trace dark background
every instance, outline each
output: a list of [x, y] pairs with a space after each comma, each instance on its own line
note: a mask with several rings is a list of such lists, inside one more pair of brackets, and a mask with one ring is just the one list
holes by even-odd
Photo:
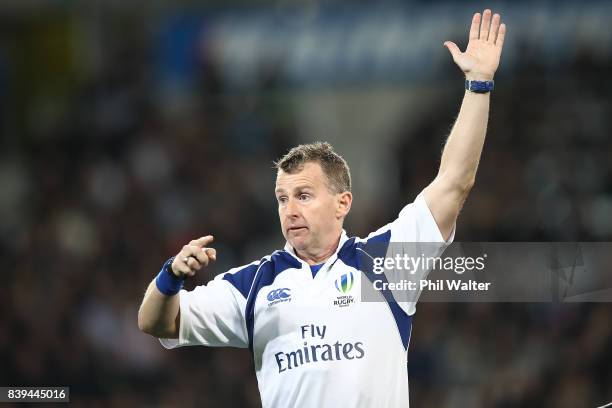
[[[441, 43], [450, 38], [464, 48], [471, 14], [488, 5], [501, 12], [509, 30], [493, 96], [489, 130], [476, 184], [459, 219], [456, 241], [610, 241], [612, 234], [612, 172], [610, 127], [612, 115], [612, 9], [609, 2], [497, 2], [493, 4], [453, 2], [282, 2], [98, 1], [4, 0], [0, 5], [0, 244], [2, 248], [0, 298], [0, 385], [68, 385], [75, 406], [259, 406], [259, 396], [250, 357], [246, 350], [198, 348], [164, 351], [156, 340], [137, 331], [136, 314], [145, 289], [164, 261], [192, 238], [214, 233], [219, 261], [187, 285], [203, 284], [216, 274], [261, 257], [283, 244], [275, 209], [273, 161], [297, 143], [328, 139], [348, 160], [353, 174], [355, 200], [346, 227], [350, 235], [364, 236], [389, 221], [435, 177], [442, 145], [456, 116], [463, 92], [462, 76]], [[415, 407], [594, 407], [612, 401], [612, 307], [607, 303], [559, 304], [422, 304], [415, 316], [409, 355], [411, 404]]]

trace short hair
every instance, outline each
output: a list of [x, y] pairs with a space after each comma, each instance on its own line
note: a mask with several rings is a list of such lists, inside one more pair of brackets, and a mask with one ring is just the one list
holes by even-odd
[[290, 174], [301, 171], [306, 163], [311, 162], [319, 163], [328, 180], [328, 186], [332, 193], [339, 193], [351, 191], [351, 183], [350, 170], [348, 164], [339, 154], [335, 152], [331, 144], [324, 142], [315, 142], [315, 143], [299, 145], [290, 149], [288, 153], [274, 163], [277, 171], [281, 170]]

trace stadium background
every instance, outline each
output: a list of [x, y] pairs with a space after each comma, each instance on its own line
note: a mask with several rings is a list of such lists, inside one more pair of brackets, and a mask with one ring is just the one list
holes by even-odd
[[[228, 268], [257, 259], [282, 244], [273, 195], [272, 161], [296, 143], [327, 139], [347, 158], [353, 172], [355, 202], [346, 226], [350, 234], [362, 236], [390, 220], [435, 176], [440, 150], [462, 100], [462, 77], [441, 42], [450, 38], [464, 47], [471, 13], [489, 5], [502, 14], [509, 31], [492, 101], [490, 126], [476, 184], [460, 218], [457, 241], [610, 241], [612, 236], [612, 170], [610, 133], [612, 116], [612, 3], [600, 1], [478, 2], [426, 2], [304, 1], [252, 2], [3, 0], [0, 4], [0, 238], [2, 246], [0, 300], [0, 385], [69, 385], [75, 406], [259, 406], [259, 397], [248, 351], [231, 349], [188, 348], [170, 352], [136, 329], [136, 312], [145, 288], [165, 259], [191, 237], [214, 233], [220, 260], [191, 282], [200, 284]], [[409, 353], [411, 403], [415, 407], [592, 407], [612, 401], [612, 307], [606, 303], [568, 304], [429, 304], [418, 306]]]

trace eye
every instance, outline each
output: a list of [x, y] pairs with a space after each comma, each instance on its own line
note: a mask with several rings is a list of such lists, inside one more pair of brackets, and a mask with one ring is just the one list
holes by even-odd
[[285, 204], [287, 201], [287, 197], [285, 196], [281, 196], [277, 197], [277, 200], [279, 204]]
[[308, 200], [310, 197], [310, 195], [305, 193], [303, 193], [299, 195], [299, 200], [302, 201]]

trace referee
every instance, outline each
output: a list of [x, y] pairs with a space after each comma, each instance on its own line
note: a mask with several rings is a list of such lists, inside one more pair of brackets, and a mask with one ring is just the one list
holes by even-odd
[[359, 255], [370, 244], [388, 245], [392, 242], [438, 242], [442, 248], [453, 239], [457, 216], [473, 185], [485, 137], [493, 79], [500, 60], [506, 29], [499, 16], [488, 10], [473, 15], [467, 49], [462, 53], [454, 42], [444, 42], [455, 62], [464, 73], [466, 90], [459, 114], [445, 146], [437, 176], [414, 200], [403, 208], [396, 219], [364, 238], [349, 238], [342, 226], [352, 204], [351, 181], [348, 165], [327, 142], [296, 146], [278, 161], [275, 192], [281, 229], [286, 241], [285, 247], [250, 264], [232, 269], [215, 277], [212, 281], [189, 292], [182, 289], [184, 280], [217, 259], [212, 236], [205, 236], [191, 241], [165, 263], [146, 291], [138, 316], [139, 329], [158, 338], [166, 348], [194, 345], [242, 347], [251, 350], [263, 407], [408, 407], [407, 353], [416, 301], [397, 301], [390, 291], [379, 290], [379, 302], [366, 302], [361, 300], [361, 287], [374, 278], [361, 268]]

